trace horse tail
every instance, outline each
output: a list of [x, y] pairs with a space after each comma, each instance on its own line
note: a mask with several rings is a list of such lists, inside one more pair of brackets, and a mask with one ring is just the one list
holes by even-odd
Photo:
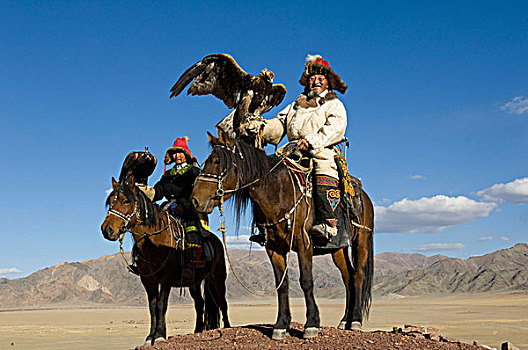
[[362, 285], [361, 300], [361, 305], [363, 317], [368, 319], [372, 298], [371, 292], [373, 280], [374, 270], [373, 237], [370, 233], [368, 240], [368, 256], [366, 265], [364, 269], [364, 280]]
[[[357, 249], [367, 249], [367, 259], [366, 263], [363, 267], [363, 282], [361, 286], [361, 294], [360, 305], [362, 316], [367, 319], [369, 315], [371, 302], [372, 302], [372, 285], [374, 277], [374, 207], [369, 197], [365, 191], [362, 191], [363, 205], [363, 213], [362, 224], [371, 229], [360, 228], [355, 238], [356, 242], [355, 246], [357, 255]], [[362, 242], [365, 242], [363, 247], [358, 247], [358, 236], [361, 235], [365, 238]], [[356, 259], [354, 263], [358, 262]]]
[[206, 278], [204, 285], [204, 297], [205, 305], [204, 318], [204, 322], [205, 330], [215, 329], [220, 327], [220, 309], [217, 296], [215, 286]]

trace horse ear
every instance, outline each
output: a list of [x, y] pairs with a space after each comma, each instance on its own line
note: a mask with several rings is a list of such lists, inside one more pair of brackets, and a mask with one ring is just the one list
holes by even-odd
[[219, 138], [218, 138], [214, 136], [208, 131], [207, 130], [208, 141], [211, 146], [215, 146], [214, 145], [219, 143]]
[[234, 139], [231, 138], [228, 133], [219, 130], [219, 139], [221, 143], [230, 147], [233, 147], [234, 143]]
[[112, 188], [115, 189], [117, 189], [115, 188], [119, 185], [119, 181], [118, 183], [114, 178], [113, 176], [111, 180], [112, 186]]
[[126, 183], [129, 188], [129, 189], [133, 191], [135, 187], [135, 178], [133, 174], [131, 174], [127, 177], [126, 182]]

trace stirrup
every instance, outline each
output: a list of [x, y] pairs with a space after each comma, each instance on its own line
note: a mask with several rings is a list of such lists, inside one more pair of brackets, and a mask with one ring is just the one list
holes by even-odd
[[266, 238], [264, 234], [258, 233], [260, 234], [251, 235], [249, 238], [250, 241], [261, 245], [261, 246], [265, 246], [266, 240]]

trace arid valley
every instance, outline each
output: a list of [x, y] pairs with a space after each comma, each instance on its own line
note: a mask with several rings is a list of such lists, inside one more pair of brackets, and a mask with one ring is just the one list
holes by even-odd
[[[364, 331], [391, 330], [393, 326], [415, 325], [439, 328], [441, 335], [470, 343], [475, 340], [482, 344], [498, 348], [506, 340], [523, 350], [528, 348], [528, 281], [527, 274], [528, 244], [518, 244], [510, 248], [465, 260], [438, 256], [427, 257], [419, 254], [383, 253], [376, 256], [372, 306], [369, 320], [364, 324]], [[114, 255], [80, 262], [63, 263], [38, 271], [24, 278], [9, 280], [0, 278], [0, 349], [130, 349], [142, 344], [148, 332], [149, 318], [145, 295], [137, 277], [127, 271], [120, 256]], [[314, 261], [314, 278], [322, 325], [336, 327], [344, 309], [344, 289], [336, 269], [328, 257], [317, 257]], [[228, 281], [229, 314], [233, 326], [274, 323], [276, 315], [276, 301], [273, 297], [262, 299], [249, 296], [230, 274]], [[231, 251], [233, 264], [241, 278], [256, 290], [267, 291], [273, 288], [270, 264], [262, 251]], [[173, 288], [167, 318], [169, 335], [192, 333], [194, 325], [194, 311], [187, 291]], [[293, 322], [304, 323], [305, 311], [298, 282], [296, 259], [292, 259], [292, 268], [290, 272]], [[342, 348], [351, 348], [352, 344], [344, 344]]]
[[[502, 342], [509, 341], [521, 349], [528, 349], [528, 293], [519, 293], [499, 294], [491, 293], [430, 298], [418, 297], [395, 299], [380, 299], [374, 300], [369, 321], [365, 324], [364, 331], [389, 330], [394, 326], [401, 326], [405, 324], [439, 327], [442, 335], [470, 343], [474, 340], [486, 345], [499, 348]], [[8, 311], [0, 312], [0, 349], [130, 349], [142, 344], [148, 332], [149, 322], [147, 307], [106, 307], [104, 308], [89, 308], [18, 311]], [[265, 323], [272, 323], [275, 318], [276, 308], [274, 299], [230, 303], [230, 316], [234, 326]], [[172, 335], [192, 332], [194, 324], [194, 312], [191, 305], [176, 305], [170, 307], [168, 313], [168, 333]], [[344, 306], [339, 300], [320, 299], [319, 303], [323, 325], [334, 326], [339, 322]], [[304, 319], [303, 299], [293, 300], [293, 320], [302, 323]]]

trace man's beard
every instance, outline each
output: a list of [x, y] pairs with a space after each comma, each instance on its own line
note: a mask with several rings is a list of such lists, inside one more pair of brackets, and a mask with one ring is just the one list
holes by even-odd
[[313, 98], [319, 96], [321, 92], [317, 92], [312, 90], [310, 90], [308, 94], [308, 98]]

